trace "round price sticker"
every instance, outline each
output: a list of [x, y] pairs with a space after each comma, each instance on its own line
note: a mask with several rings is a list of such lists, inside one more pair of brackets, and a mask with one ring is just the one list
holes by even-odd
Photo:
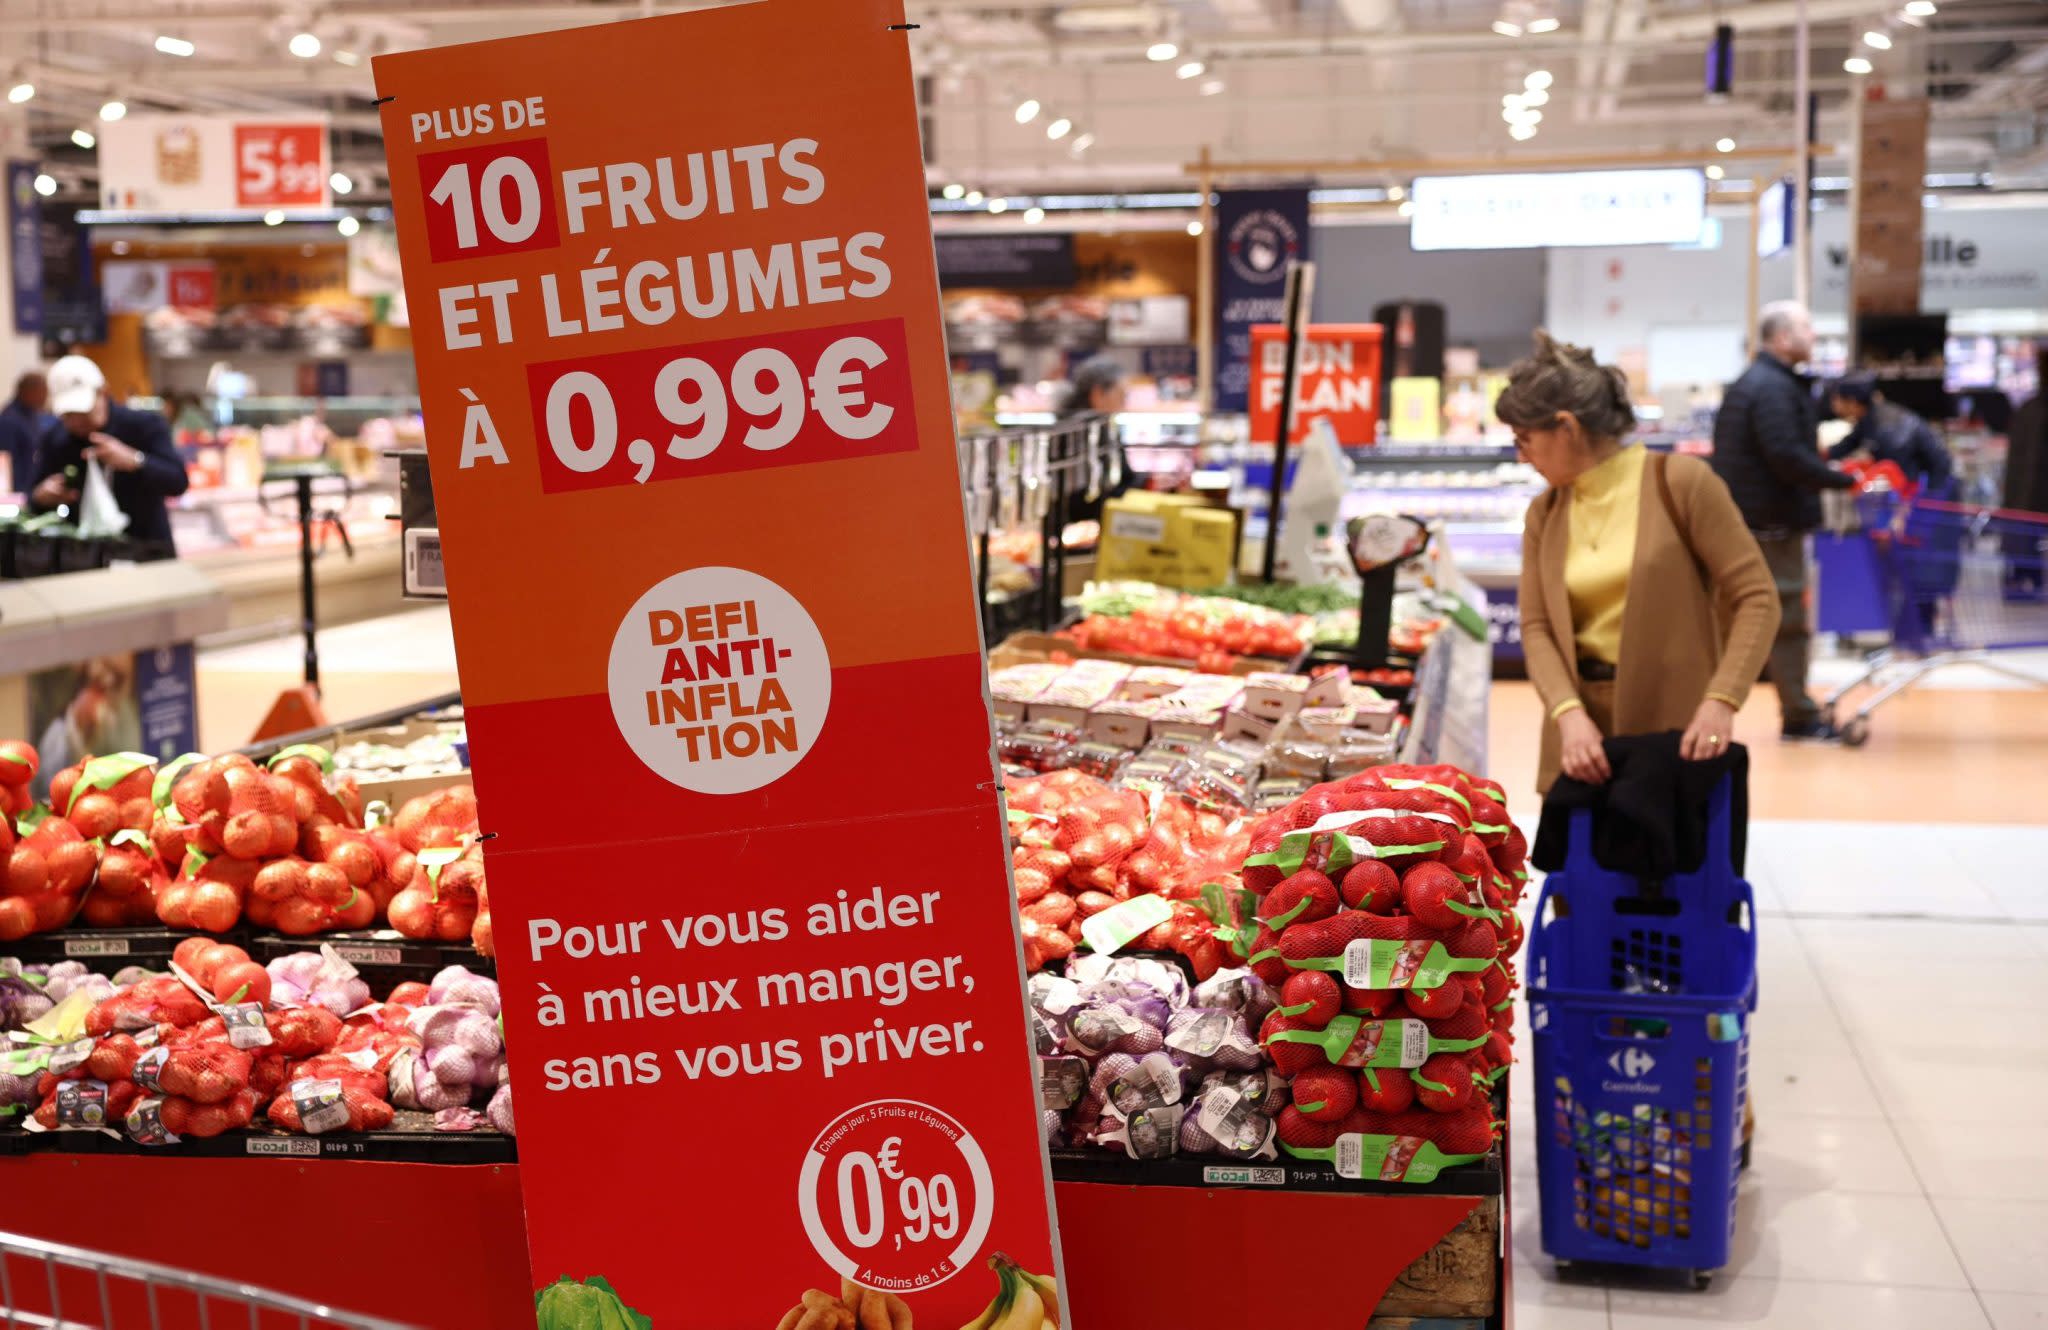
[[960, 1123], [936, 1108], [910, 1100], [876, 1100], [847, 1111], [820, 1133], [806, 1155], [799, 1182], [799, 1204], [806, 1231], [819, 1255], [839, 1274], [871, 1287], [900, 1292], [934, 1287], [954, 1275], [977, 1254], [990, 1226], [994, 1197], [989, 1165], [979, 1145]]

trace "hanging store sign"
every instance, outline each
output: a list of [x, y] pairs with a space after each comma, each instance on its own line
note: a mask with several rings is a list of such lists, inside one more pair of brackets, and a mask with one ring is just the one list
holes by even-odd
[[324, 209], [330, 207], [328, 125], [322, 116], [261, 117], [224, 115], [136, 114], [97, 127], [101, 207], [113, 211], [180, 214], [203, 214]]
[[[806, 1296], [864, 1304], [861, 1323], [949, 1326], [972, 1320], [996, 1295], [995, 1252], [1039, 1273], [1055, 1271], [1054, 1234], [961, 493], [902, 0], [764, 0], [750, 4], [396, 56], [375, 65], [481, 816], [520, 1129], [520, 1169], [541, 1325], [775, 1326]], [[919, 736], [915, 764], [877, 767], [907, 732]]]
[[1417, 178], [1412, 190], [1411, 248], [1417, 251], [1510, 249], [1577, 246], [1696, 243], [1706, 216], [1706, 182], [1702, 172], [1692, 169], [1648, 170]]
[[1290, 264], [1310, 259], [1309, 190], [1299, 189], [1220, 192], [1210, 252], [1215, 271], [1215, 411], [1241, 413], [1248, 409], [1252, 363], [1252, 325], [1285, 322], [1286, 273]]

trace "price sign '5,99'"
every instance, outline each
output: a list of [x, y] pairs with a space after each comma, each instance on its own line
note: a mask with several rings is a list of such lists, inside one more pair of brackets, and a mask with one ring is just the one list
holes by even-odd
[[528, 377], [544, 491], [555, 492], [658, 481], [911, 451], [917, 445], [902, 321], [883, 320], [532, 365]]

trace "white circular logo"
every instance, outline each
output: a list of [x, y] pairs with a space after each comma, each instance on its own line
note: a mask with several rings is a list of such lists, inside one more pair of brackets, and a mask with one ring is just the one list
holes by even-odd
[[822, 636], [806, 609], [779, 584], [749, 571], [727, 567], [701, 567], [676, 574], [651, 587], [628, 612], [617, 631], [609, 656], [608, 679], [614, 719], [629, 746], [649, 768], [673, 784], [704, 794], [736, 794], [755, 790], [782, 777], [802, 760], [823, 727], [830, 701], [831, 665]]

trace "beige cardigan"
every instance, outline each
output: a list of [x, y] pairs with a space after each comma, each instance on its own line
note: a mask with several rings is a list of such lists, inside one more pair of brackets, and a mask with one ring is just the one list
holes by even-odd
[[[1698, 458], [1673, 455], [1664, 461], [1673, 506], [1686, 534], [1674, 525], [1659, 494], [1657, 457], [1648, 459], [1642, 480], [1635, 555], [1630, 575], [1615, 688], [1613, 723], [1616, 735], [1684, 730], [1709, 690], [1742, 702], [1762, 670], [1779, 628], [1780, 607], [1771, 575], [1724, 482]], [[1570, 490], [1550, 489], [1527, 511], [1519, 598], [1525, 665], [1548, 714], [1579, 693], [1580, 683], [1564, 569], [1570, 534]], [[1546, 718], [1537, 789], [1546, 793], [1559, 771], [1559, 741], [1556, 723]]]

